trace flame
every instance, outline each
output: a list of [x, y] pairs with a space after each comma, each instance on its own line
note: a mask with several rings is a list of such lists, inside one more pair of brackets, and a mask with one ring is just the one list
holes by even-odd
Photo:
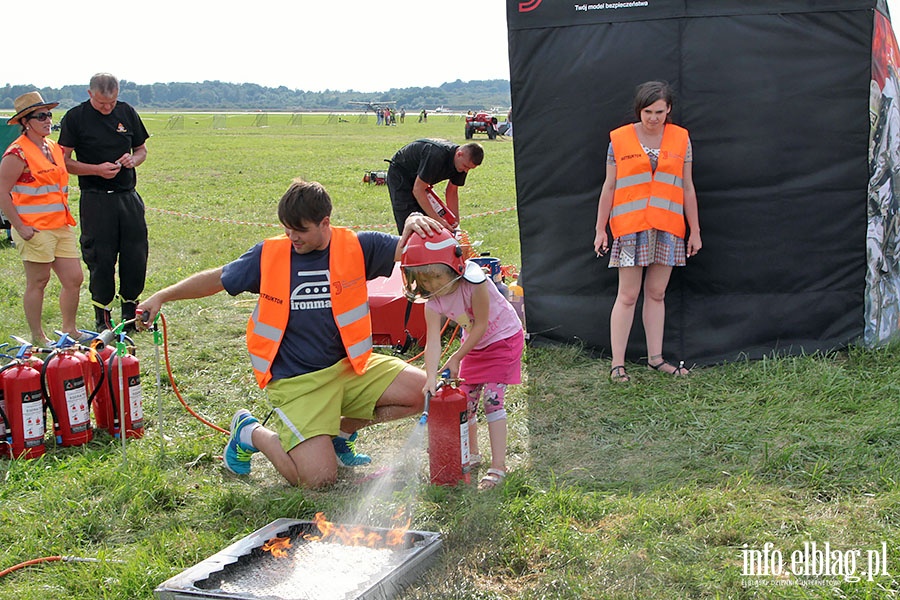
[[262, 550], [270, 552], [274, 557], [281, 558], [287, 557], [287, 548], [291, 548], [292, 546], [289, 538], [274, 537], [266, 542], [262, 547]]
[[[326, 519], [324, 513], [320, 512], [314, 516], [314, 522], [321, 535], [305, 534], [303, 538], [309, 541], [320, 541], [334, 539], [345, 545], [372, 547], [396, 546], [403, 544], [412, 519], [407, 518], [404, 525], [390, 529], [383, 533], [360, 526], [347, 526], [334, 524]], [[402, 507], [391, 521], [397, 522], [402, 519], [403, 511]]]

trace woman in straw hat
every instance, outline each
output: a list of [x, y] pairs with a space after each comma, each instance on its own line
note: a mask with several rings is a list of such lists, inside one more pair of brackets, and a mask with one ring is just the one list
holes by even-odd
[[25, 315], [34, 344], [44, 345], [48, 340], [43, 331], [42, 310], [45, 289], [52, 271], [56, 273], [62, 287], [59, 299], [63, 330], [76, 339], [80, 337], [76, 325], [79, 292], [83, 279], [77, 242], [73, 227], [75, 223], [68, 206], [68, 176], [62, 151], [56, 143], [47, 137], [51, 133], [52, 117], [51, 109], [57, 106], [58, 102], [45, 102], [38, 91], [20, 95], [14, 102], [15, 114], [6, 123], [20, 125], [23, 133], [6, 149], [0, 162], [0, 207], [13, 226], [13, 238], [24, 265], [26, 280], [23, 302]]

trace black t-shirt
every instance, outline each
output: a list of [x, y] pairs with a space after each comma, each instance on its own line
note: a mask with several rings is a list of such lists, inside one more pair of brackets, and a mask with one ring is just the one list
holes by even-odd
[[[101, 164], [105, 162], [115, 162], [123, 155], [144, 144], [149, 137], [148, 133], [136, 110], [128, 104], [120, 101], [109, 115], [104, 115], [95, 109], [88, 100], [66, 112], [61, 124], [59, 145], [74, 149], [75, 158], [79, 161], [88, 164]], [[78, 175], [79, 185], [84, 190], [117, 191], [129, 191], [135, 188], [137, 178], [135, 169], [122, 168], [115, 178], [107, 179], [97, 176]]]
[[432, 186], [444, 180], [448, 180], [455, 185], [464, 186], [467, 173], [457, 171], [454, 162], [454, 156], [460, 146], [445, 140], [431, 139], [420, 139], [408, 144], [396, 152], [391, 161], [392, 166], [398, 167], [403, 174], [405, 179], [414, 180], [418, 177]]

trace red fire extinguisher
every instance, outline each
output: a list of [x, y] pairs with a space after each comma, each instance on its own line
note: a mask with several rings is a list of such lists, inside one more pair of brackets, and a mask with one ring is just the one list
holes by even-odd
[[63, 446], [76, 446], [85, 444], [93, 439], [90, 415], [90, 403], [85, 377], [87, 357], [74, 346], [54, 349], [45, 359], [41, 371], [41, 384], [43, 393], [53, 417], [53, 428], [57, 444]]
[[0, 394], [2, 398], [0, 417], [3, 422], [8, 455], [14, 458], [37, 458], [45, 453], [44, 437], [45, 433], [44, 410], [44, 399], [41, 387], [41, 378], [40, 371], [32, 366], [38, 360], [31, 357], [27, 349], [22, 349], [14, 361], [0, 368]]
[[431, 186], [427, 186], [425, 194], [429, 204], [436, 214], [445, 220], [451, 228], [456, 228], [459, 224], [459, 220], [455, 214], [446, 206]]
[[449, 373], [439, 382], [437, 392], [426, 400], [426, 411], [422, 416], [422, 422], [428, 421], [428, 447], [431, 483], [438, 485], [456, 485], [460, 482], [470, 483], [469, 427], [468, 422], [468, 399], [458, 386], [461, 380], [449, 378]]
[[[108, 430], [110, 434], [117, 438], [121, 435], [121, 429], [123, 425], [126, 432], [126, 439], [139, 438], [143, 436], [143, 411], [139, 361], [132, 353], [113, 351], [106, 362], [106, 379], [112, 418]], [[124, 345], [123, 341], [116, 345]]]

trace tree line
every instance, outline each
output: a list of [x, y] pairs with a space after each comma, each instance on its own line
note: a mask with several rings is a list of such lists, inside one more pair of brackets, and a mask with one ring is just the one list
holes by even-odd
[[[119, 99], [139, 108], [186, 110], [237, 110], [318, 111], [363, 109], [350, 102], [395, 102], [392, 106], [410, 111], [431, 110], [439, 106], [455, 110], [474, 110], [499, 106], [510, 107], [510, 85], [508, 80], [481, 80], [448, 82], [436, 87], [393, 88], [383, 92], [368, 92], [325, 90], [316, 92], [290, 89], [283, 86], [275, 88], [248, 83], [237, 84], [218, 81], [206, 81], [199, 83], [158, 83], [142, 85], [121, 79]], [[58, 88], [8, 84], [0, 90], [0, 110], [12, 110], [15, 97], [37, 89], [46, 101], [59, 101], [62, 109], [67, 109], [88, 99], [86, 82], [82, 85], [69, 85]]]

